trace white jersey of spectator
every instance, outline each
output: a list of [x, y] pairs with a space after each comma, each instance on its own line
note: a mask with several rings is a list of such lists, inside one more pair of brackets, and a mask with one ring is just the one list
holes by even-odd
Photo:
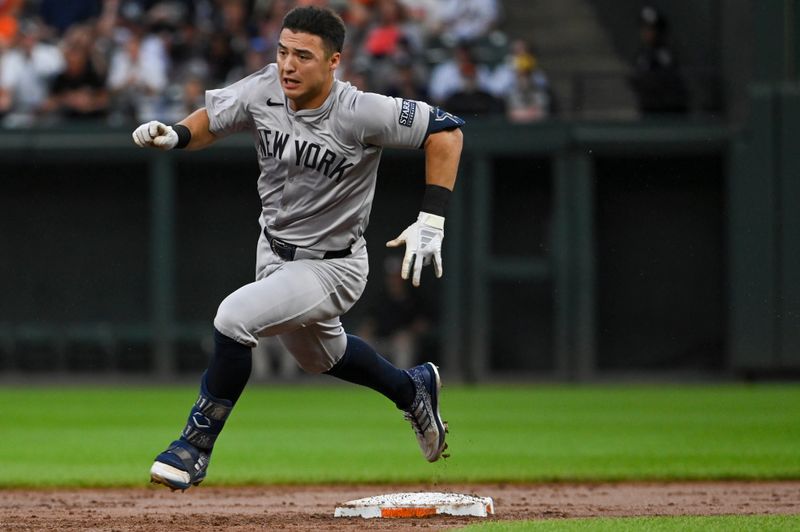
[[[518, 82], [518, 73], [513, 63], [507, 61], [497, 66], [491, 73], [487, 86], [487, 91], [497, 97], [504, 98], [517, 88]], [[537, 69], [529, 73], [529, 81], [531, 86], [542, 91], [548, 91], [550, 83], [548, 78], [544, 71]]]
[[[462, 90], [465, 85], [464, 77], [461, 72], [461, 67], [458, 61], [454, 60], [449, 60], [438, 65], [432, 70], [429, 83], [428, 90], [429, 96], [431, 101], [437, 104], [441, 104], [451, 95]], [[492, 71], [486, 65], [476, 65], [476, 72], [478, 88], [494, 94], [493, 91]]]
[[412, 20], [421, 25], [424, 32], [429, 35], [439, 30], [439, 0], [399, 0], [399, 3], [403, 5], [409, 13]]
[[135, 109], [137, 119], [145, 121], [160, 118], [158, 108], [162, 92], [167, 88], [169, 61], [166, 48], [161, 38], [154, 35], [149, 35], [140, 40], [132, 37], [113, 53], [109, 69], [108, 86], [117, 97], [117, 106], [120, 98], [127, 100]]
[[113, 54], [110, 65], [108, 84], [113, 91], [128, 88], [132, 85], [153, 93], [161, 91], [167, 86], [169, 61], [166, 49], [162, 40], [154, 35], [148, 35], [139, 42], [134, 38]]
[[484, 36], [490, 31], [499, 18], [500, 10], [496, 0], [441, 0], [439, 4], [439, 12], [438, 17], [440, 25], [440, 30], [443, 36], [456, 42], [474, 40]]
[[34, 44], [29, 53], [19, 48], [8, 49], [0, 58], [0, 88], [8, 92], [11, 98], [11, 107], [8, 114], [24, 122], [47, 100], [50, 82], [65, 68], [64, 58], [58, 47], [45, 43]]

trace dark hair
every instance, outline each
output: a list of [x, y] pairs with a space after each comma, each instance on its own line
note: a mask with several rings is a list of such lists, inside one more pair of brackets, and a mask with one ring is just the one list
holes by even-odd
[[292, 31], [312, 34], [320, 37], [329, 55], [333, 53], [342, 51], [346, 30], [345, 25], [340, 16], [330, 9], [313, 6], [297, 7], [288, 12], [284, 18], [281, 29], [288, 29]]

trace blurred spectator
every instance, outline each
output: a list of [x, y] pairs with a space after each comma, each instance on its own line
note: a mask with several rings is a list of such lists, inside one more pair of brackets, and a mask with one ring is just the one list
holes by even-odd
[[[521, 40], [517, 40], [512, 45], [512, 53], [506, 64], [502, 66], [503, 72], [507, 72], [511, 75], [510, 86], [506, 91], [504, 88], [507, 116], [510, 121], [518, 123], [526, 123], [546, 119], [552, 112], [552, 99], [549, 81], [546, 75], [538, 65], [538, 60], [528, 48], [527, 44]], [[496, 81], [499, 76], [495, 76]]]
[[385, 90], [385, 94], [389, 96], [398, 97], [406, 99], [428, 101], [428, 96], [427, 89], [416, 70], [414, 62], [407, 59], [398, 61], [395, 63], [391, 81]]
[[348, 26], [348, 36], [344, 44], [341, 62], [335, 73], [338, 79], [349, 82], [360, 90], [365, 91], [373, 90], [370, 81], [370, 70], [373, 65], [373, 61], [363, 50], [363, 41], [370, 23], [370, 7], [361, 0], [351, 0], [343, 16]]
[[358, 89], [362, 91], [366, 92], [373, 91], [369, 81], [369, 77], [365, 70], [356, 70], [351, 72], [347, 80], [350, 83]]
[[[372, 8], [374, 16], [364, 29], [363, 39], [360, 43], [354, 42], [357, 50], [356, 56], [353, 60], [359, 69], [368, 74], [370, 89], [384, 94], [392, 80], [396, 63], [416, 61], [423, 47], [424, 36], [419, 25], [408, 18], [405, 8], [398, 0], [376, 0]], [[369, 68], [362, 68], [367, 64]]]
[[164, 42], [156, 35], [147, 35], [143, 37], [133, 33], [112, 55], [108, 79], [108, 84], [113, 98], [112, 103], [116, 115], [115, 120], [150, 120], [159, 117], [159, 105], [162, 93], [167, 88], [169, 63]]
[[687, 113], [688, 109], [688, 90], [673, 53], [667, 44], [668, 25], [663, 15], [653, 7], [648, 6], [643, 8], [640, 14], [640, 35], [641, 45], [635, 60], [631, 84], [636, 94], [639, 110], [643, 114]]
[[474, 81], [481, 90], [490, 92], [492, 81], [491, 71], [487, 66], [476, 64], [468, 44], [462, 43], [453, 49], [451, 59], [439, 64], [432, 70], [428, 87], [428, 92], [433, 103], [441, 104], [454, 93], [461, 91], [465, 88], [466, 81], [463, 73], [471, 71], [466, 65], [474, 65]]
[[[113, 49], [112, 30], [115, 19], [113, 12], [104, 12], [95, 23], [83, 24], [71, 27], [66, 33], [62, 40], [62, 47], [75, 45], [85, 47], [89, 54], [91, 63], [96, 72], [106, 80], [108, 74], [111, 51]], [[115, 4], [117, 0], [107, 0], [107, 6]]]
[[38, 117], [44, 110], [49, 95], [50, 83], [64, 69], [64, 58], [58, 47], [41, 40], [42, 30], [41, 25], [32, 19], [21, 22], [16, 45], [3, 53], [0, 66], [0, 115], [4, 115], [3, 122], [6, 127], [23, 127], [33, 125]]
[[474, 41], [487, 35], [495, 26], [498, 21], [500, 13], [498, 4], [496, 0], [439, 0], [438, 25], [437, 30], [445, 41], [453, 42]]
[[461, 74], [463, 81], [461, 89], [450, 95], [443, 104], [443, 108], [449, 112], [463, 117], [485, 115], [502, 115], [505, 110], [505, 104], [503, 100], [495, 96], [480, 86], [478, 78], [477, 67], [473, 62], [461, 63]]
[[116, 29], [119, 22], [120, 0], [104, 0], [103, 4], [103, 8], [92, 28], [93, 38], [94, 36], [93, 51], [94, 59], [96, 64], [103, 63], [103, 70], [107, 73], [107, 67], [110, 54]]
[[421, 29], [425, 34], [430, 35], [436, 32], [439, 26], [439, 0], [399, 0], [404, 7], [410, 19], [414, 21]]
[[206, 58], [210, 67], [210, 76], [209, 83], [213, 86], [220, 86], [236, 81], [236, 69], [242, 68], [250, 40], [248, 29], [248, 7], [245, 0], [218, 0], [220, 22], [217, 30], [212, 34]]
[[0, 54], [4, 48], [12, 45], [17, 34], [18, 28], [18, 23], [17, 16], [22, 4], [22, 0], [0, 0]]
[[408, 282], [404, 282], [398, 274], [401, 260], [397, 257], [388, 257], [384, 262], [384, 273], [383, 297], [369, 309], [356, 334], [373, 345], [378, 352], [399, 367], [409, 367], [415, 365], [418, 357], [418, 346], [422, 336], [430, 329], [431, 325], [425, 310], [417, 299]]
[[192, 111], [204, 106], [205, 104], [205, 95], [206, 87], [202, 78], [198, 77], [190, 77], [182, 84], [182, 96], [181, 100], [184, 107], [182, 116], [188, 116], [187, 110], [191, 109]]
[[199, 76], [206, 80], [209, 76], [209, 66], [205, 57], [206, 45], [206, 35], [195, 23], [189, 22], [179, 26], [173, 31], [169, 43], [169, 56], [171, 65], [170, 76], [175, 80], [182, 80], [188, 77]]
[[290, 9], [295, 6], [291, 0], [271, 0], [269, 6], [263, 8], [263, 13], [257, 24], [257, 34], [265, 48], [263, 52], [266, 58], [271, 62], [275, 60], [277, 52], [277, 44], [283, 19]]
[[[284, 15], [297, 4], [327, 5], [339, 11], [349, 26], [346, 47], [351, 50], [335, 74], [365, 91], [374, 91], [441, 104], [454, 93], [474, 111], [479, 112], [490, 103], [493, 110], [497, 102], [485, 97], [487, 92], [502, 99], [517, 85], [516, 74], [493, 68], [503, 53], [490, 32], [501, 14], [496, 0], [0, 0], [0, 112], [6, 126], [23, 126], [41, 123], [49, 117], [61, 119], [106, 116], [109, 123], [177, 118], [201, 104], [204, 90], [219, 87], [253, 72], [275, 60], [278, 36]], [[43, 23], [27, 22], [23, 34], [19, 29], [21, 19]], [[97, 86], [105, 79], [105, 88]]]
[[369, 25], [372, 20], [372, 14], [374, 9], [372, 0], [348, 0], [348, 5], [341, 15], [347, 26], [347, 37], [345, 45], [349, 45], [354, 49], [358, 48], [363, 41]]
[[376, 3], [377, 15], [375, 23], [368, 29], [364, 41], [364, 49], [373, 58], [408, 56], [416, 53], [422, 46], [422, 35], [418, 25], [410, 23], [404, 6], [396, 0], [378, 0]]
[[49, 27], [54, 29], [57, 35], [63, 35], [69, 27], [75, 24], [87, 21], [100, 15], [102, 8], [102, 0], [39, 0], [39, 14], [43, 23]]
[[108, 112], [109, 97], [104, 77], [93, 64], [90, 52], [90, 44], [75, 39], [66, 41], [63, 51], [66, 67], [55, 79], [51, 88], [50, 99], [47, 108], [62, 118], [73, 119], [98, 119], [104, 117]]
[[220, 31], [216, 31], [209, 38], [205, 58], [209, 66], [209, 81], [211, 85], [216, 87], [223, 86], [230, 77], [231, 73], [242, 67], [243, 62], [242, 57], [242, 50], [237, 48], [234, 38], [226, 32]]
[[369, 64], [362, 61], [356, 61], [348, 60], [341, 63], [336, 73], [337, 78], [350, 83], [358, 89], [362, 91], [372, 91], [373, 89], [370, 83], [369, 70]]
[[261, 37], [255, 37], [250, 40], [250, 44], [244, 54], [243, 64], [239, 67], [231, 72], [231, 76], [240, 79], [245, 77], [260, 70], [270, 63], [274, 61], [274, 56], [267, 54], [270, 49]]

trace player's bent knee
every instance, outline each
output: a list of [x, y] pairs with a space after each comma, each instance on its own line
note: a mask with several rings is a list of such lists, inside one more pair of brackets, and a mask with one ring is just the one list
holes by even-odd
[[228, 303], [228, 298], [220, 304], [214, 320], [214, 327], [222, 334], [242, 344], [252, 347], [257, 346], [257, 340], [251, 331], [249, 331], [244, 321], [232, 304]]

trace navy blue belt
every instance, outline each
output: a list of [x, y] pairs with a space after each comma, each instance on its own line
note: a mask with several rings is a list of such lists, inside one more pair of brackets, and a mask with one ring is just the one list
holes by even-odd
[[333, 259], [346, 257], [352, 253], [351, 246], [340, 250], [328, 251], [314, 250], [312, 249], [299, 247], [276, 238], [273, 238], [269, 233], [266, 227], [264, 227], [264, 234], [268, 241], [273, 252], [285, 261], [290, 261], [302, 259]]

